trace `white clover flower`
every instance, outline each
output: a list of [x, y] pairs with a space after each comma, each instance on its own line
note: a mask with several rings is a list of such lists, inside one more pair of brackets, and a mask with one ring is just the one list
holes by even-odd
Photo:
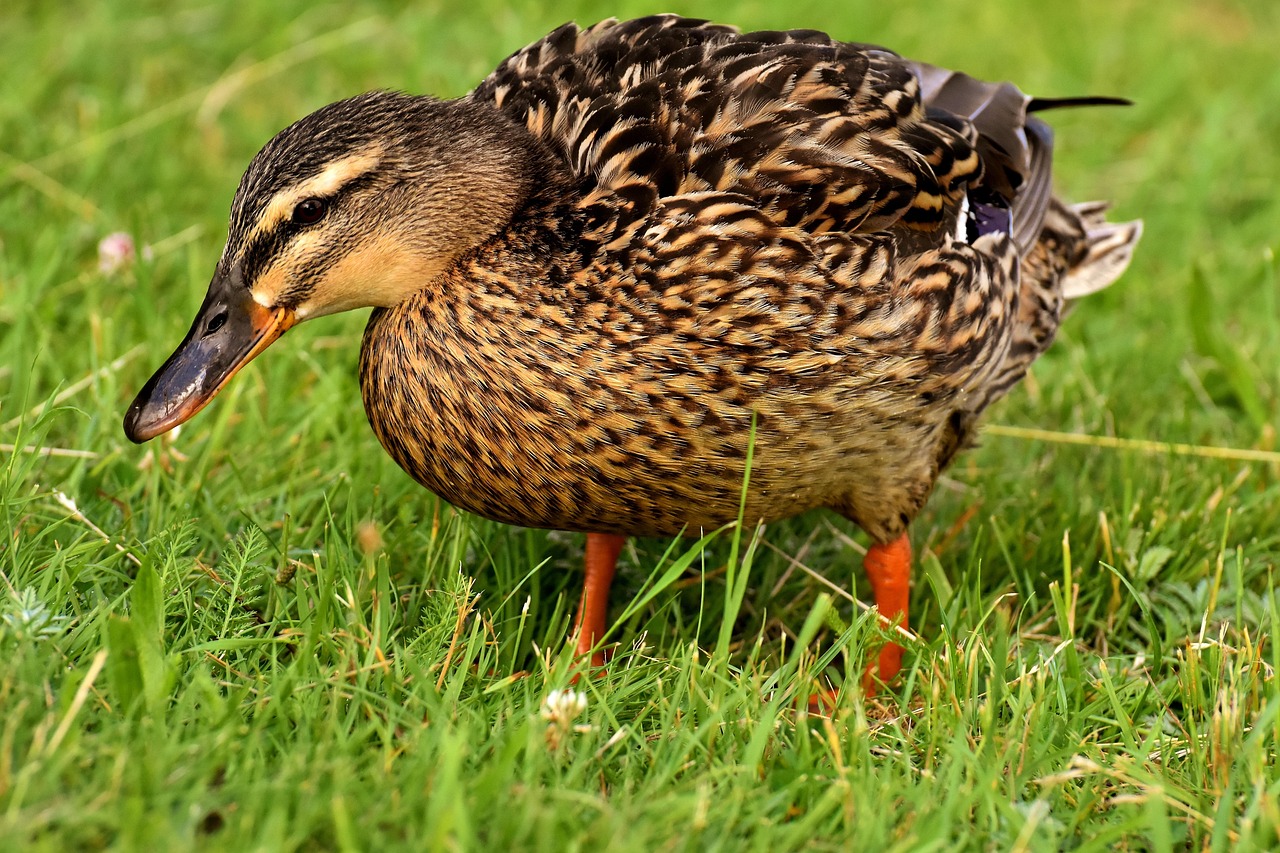
[[587, 695], [571, 689], [551, 691], [544, 700], [539, 715], [548, 722], [545, 737], [549, 749], [557, 751], [570, 733], [584, 734], [593, 731], [594, 727], [587, 724], [575, 724], [574, 722], [587, 708]]
[[583, 713], [587, 706], [587, 694], [570, 689], [551, 691], [544, 700], [540, 713], [542, 717], [552, 723], [567, 727], [575, 719]]
[[98, 267], [100, 272], [108, 275], [116, 273], [130, 267], [135, 262], [137, 255], [135, 244], [131, 235], [126, 232], [114, 232], [101, 239], [98, 245]]

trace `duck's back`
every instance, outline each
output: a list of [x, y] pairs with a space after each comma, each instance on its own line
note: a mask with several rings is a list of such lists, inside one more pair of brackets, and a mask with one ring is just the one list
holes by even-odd
[[640, 218], [661, 199], [707, 192], [740, 195], [779, 224], [811, 233], [873, 231], [900, 222], [925, 229], [955, 215], [964, 186], [974, 179], [982, 166], [963, 132], [926, 120], [913, 65], [881, 47], [836, 42], [824, 33], [808, 30], [740, 34], [732, 28], [667, 15], [625, 22], [607, 21], [585, 30], [569, 23], [506, 59], [473, 93], [474, 98], [491, 101], [550, 146], [597, 197], [622, 196], [631, 204], [631, 217]]

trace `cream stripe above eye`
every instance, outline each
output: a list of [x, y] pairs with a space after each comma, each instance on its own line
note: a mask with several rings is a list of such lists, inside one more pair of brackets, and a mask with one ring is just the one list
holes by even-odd
[[251, 238], [271, 230], [290, 217], [296, 204], [306, 198], [330, 196], [347, 184], [378, 167], [383, 152], [381, 147], [374, 147], [363, 152], [333, 161], [317, 175], [305, 181], [282, 190], [271, 200], [244, 242], [246, 246]]

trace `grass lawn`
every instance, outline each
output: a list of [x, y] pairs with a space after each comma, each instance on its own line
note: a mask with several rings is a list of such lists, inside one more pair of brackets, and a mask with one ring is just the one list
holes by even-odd
[[[870, 600], [860, 568], [863, 535], [825, 512], [706, 543], [635, 540], [624, 554], [614, 602], [620, 652], [606, 677], [579, 684], [587, 703], [577, 718], [543, 719], [543, 700], [571, 676], [563, 638], [580, 586], [581, 537], [506, 527], [457, 513], [415, 485], [383, 453], [366, 424], [354, 375], [363, 315], [320, 319], [279, 342], [177, 436], [135, 448], [119, 428], [125, 405], [185, 332], [221, 249], [228, 204], [248, 159], [281, 126], [332, 100], [373, 87], [461, 95], [507, 54], [561, 22], [659, 11], [643, 3], [421, 2], [164, 2], [60, 3], [8, 0], [0, 13], [0, 752], [0, 849], [294, 850], [489, 849], [939, 850], [1260, 849], [1280, 846], [1280, 741], [1279, 457], [1183, 455], [1100, 440], [1109, 437], [1274, 452], [1280, 411], [1280, 273], [1276, 259], [1280, 163], [1280, 4], [1247, 0], [1090, 0], [1059, 4], [950, 0], [665, 3], [665, 8], [755, 28], [816, 27], [1048, 95], [1127, 95], [1135, 107], [1057, 112], [1059, 189], [1072, 199], [1113, 198], [1117, 219], [1145, 217], [1148, 230], [1129, 275], [1080, 306], [1027, 382], [988, 414], [994, 429], [951, 470], [911, 532], [918, 554], [908, 668], [891, 692], [863, 698], [856, 677], [880, 634], [846, 592]], [[133, 233], [146, 256], [114, 274], [99, 271], [97, 242], [115, 230]], [[830, 720], [797, 710], [819, 677], [847, 685]], [[1100, 436], [1081, 445], [1029, 437], [1020, 428]]]

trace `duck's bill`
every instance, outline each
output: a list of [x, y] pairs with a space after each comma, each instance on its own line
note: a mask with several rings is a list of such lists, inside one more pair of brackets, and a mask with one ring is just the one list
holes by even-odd
[[126, 436], [138, 444], [165, 433], [197, 414], [239, 370], [277, 339], [297, 321], [290, 309], [263, 307], [253, 300], [247, 290], [226, 278], [219, 277], [211, 285], [208, 295], [184, 341], [141, 390], [126, 414], [123, 425]]

